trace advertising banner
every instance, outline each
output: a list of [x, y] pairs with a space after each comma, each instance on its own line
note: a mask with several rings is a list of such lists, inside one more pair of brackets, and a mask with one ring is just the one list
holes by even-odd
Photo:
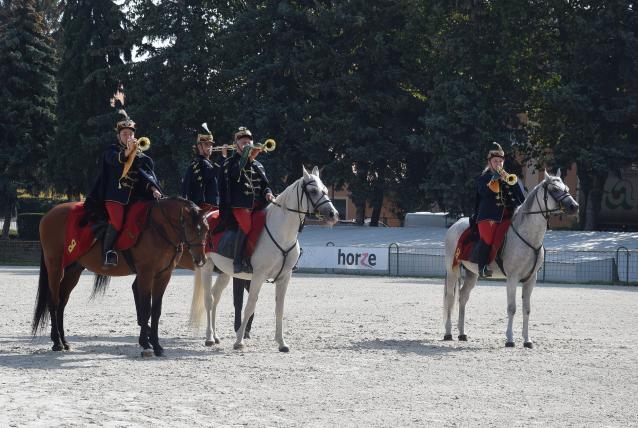
[[388, 270], [388, 248], [342, 247], [327, 247], [304, 247], [302, 256], [299, 261], [299, 268], [317, 268], [340, 269], [373, 270]]

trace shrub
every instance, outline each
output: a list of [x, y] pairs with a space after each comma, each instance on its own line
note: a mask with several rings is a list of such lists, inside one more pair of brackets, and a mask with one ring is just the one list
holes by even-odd
[[42, 213], [20, 213], [17, 217], [17, 223], [18, 235], [20, 239], [25, 240], [39, 240], [39, 225], [41, 218], [45, 215]]

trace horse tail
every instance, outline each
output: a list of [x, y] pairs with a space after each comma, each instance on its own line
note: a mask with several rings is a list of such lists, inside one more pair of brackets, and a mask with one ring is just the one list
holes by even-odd
[[[462, 278], [460, 274], [460, 267], [458, 266], [451, 272], [457, 272], [454, 279], [449, 271], [447, 275], [446, 275], [444, 291], [444, 295], [443, 314], [445, 320], [448, 315], [452, 313], [456, 306], [459, 301], [460, 289]], [[454, 281], [454, 286], [450, 289], [448, 286], [450, 281]], [[448, 292], [452, 292], [453, 297], [452, 299], [448, 299]]]
[[89, 300], [92, 300], [97, 297], [105, 295], [110, 282], [111, 277], [106, 275], [95, 274], [93, 290]]
[[201, 269], [196, 267], [194, 275], [194, 282], [189, 324], [190, 329], [196, 329], [201, 325], [201, 321], [203, 317], [204, 311], [204, 290], [201, 277], [203, 273]]
[[39, 281], [34, 314], [32, 324], [32, 334], [35, 336], [39, 331], [45, 327], [49, 320], [50, 316], [48, 309], [48, 303], [50, 295], [48, 272], [44, 259], [44, 255], [42, 251], [41, 258]]

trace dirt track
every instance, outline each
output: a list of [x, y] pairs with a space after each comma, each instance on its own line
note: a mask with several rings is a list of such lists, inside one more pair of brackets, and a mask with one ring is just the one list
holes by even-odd
[[106, 296], [89, 302], [92, 276], [85, 274], [71, 298], [66, 317], [67, 336], [74, 346], [72, 352], [52, 353], [47, 331], [33, 340], [29, 333], [37, 281], [35, 269], [0, 267], [0, 425], [31, 426], [148, 426], [152, 424], [190, 426], [246, 425], [255, 426], [478, 426], [638, 426], [638, 348], [636, 344], [638, 288], [597, 286], [540, 285], [533, 291], [530, 330], [536, 349], [522, 348], [520, 306], [515, 323], [516, 348], [505, 348], [506, 298], [503, 283], [479, 283], [470, 299], [467, 317], [468, 343], [442, 342], [442, 280], [332, 276], [294, 276], [288, 291], [284, 332], [292, 352], [280, 354], [274, 341], [274, 295], [272, 285], [263, 286], [251, 338], [245, 351], [233, 351], [231, 289], [225, 290], [218, 321], [222, 343], [213, 349], [204, 347], [203, 331], [194, 335], [186, 328], [191, 292], [191, 275], [181, 272], [173, 277], [165, 298], [160, 330], [167, 357], [140, 359], [130, 279], [113, 279]]

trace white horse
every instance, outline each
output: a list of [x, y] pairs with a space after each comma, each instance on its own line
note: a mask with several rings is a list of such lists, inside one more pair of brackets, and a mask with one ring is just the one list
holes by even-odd
[[[258, 240], [251, 258], [252, 274], [242, 273], [233, 275], [233, 260], [214, 253], [207, 253], [207, 263], [201, 268], [195, 269], [195, 280], [191, 308], [190, 321], [192, 326], [200, 325], [205, 306], [207, 316], [206, 345], [210, 346], [214, 343], [219, 343], [215, 325], [216, 309], [223, 291], [233, 276], [251, 281], [249, 294], [234, 348], [241, 349], [244, 345], [243, 341], [246, 324], [253, 314], [262, 284], [268, 279], [274, 279], [276, 286], [276, 331], [275, 338], [281, 352], [288, 352], [289, 348], [283, 337], [283, 319], [284, 301], [292, 270], [298, 259], [300, 251], [297, 238], [306, 215], [313, 214], [331, 226], [338, 221], [338, 213], [328, 196], [327, 189], [320, 179], [318, 167], [314, 167], [311, 174], [303, 167], [303, 176], [285, 189], [267, 208], [265, 227]], [[211, 293], [213, 270], [215, 266], [222, 272], [218, 276]]]
[[[569, 188], [561, 181], [560, 169], [555, 177], [545, 171], [545, 179], [529, 192], [523, 204], [516, 209], [502, 249], [502, 270], [494, 260], [490, 265], [494, 278], [506, 278], [508, 325], [506, 332], [506, 347], [514, 347], [514, 342], [512, 328], [513, 320], [516, 310], [516, 286], [520, 281], [523, 285], [522, 293], [523, 307], [523, 331], [524, 347], [529, 348], [533, 347], [528, 330], [531, 294], [537, 279], [537, 273], [543, 263], [544, 257], [543, 241], [550, 215], [558, 213], [575, 214], [578, 209], [578, 205], [569, 192]], [[445, 236], [445, 248], [446, 278], [444, 296], [445, 340], [452, 340], [452, 326], [451, 317], [456, 300], [459, 300], [458, 337], [459, 341], [466, 341], [467, 337], [464, 331], [465, 308], [471, 291], [477, 282], [478, 274], [478, 265], [463, 259], [457, 267], [452, 266], [457, 244], [461, 235], [469, 226], [469, 219], [465, 217], [460, 219], [449, 228]], [[460, 289], [460, 264], [466, 269], [465, 279]]]

